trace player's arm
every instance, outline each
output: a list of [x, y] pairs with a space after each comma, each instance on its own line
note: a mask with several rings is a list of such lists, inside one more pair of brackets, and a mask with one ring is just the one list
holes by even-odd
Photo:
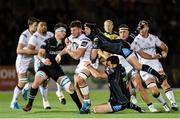
[[158, 59], [163, 57], [159, 54], [160, 53], [149, 55], [151, 54], [146, 53], [141, 49], [138, 51], [137, 52], [142, 58], [147, 59]]
[[111, 54], [107, 52], [103, 51], [99, 49], [98, 52], [99, 55], [105, 59], [107, 59]]
[[36, 50], [32, 50], [27, 47], [24, 47], [24, 44], [20, 43], [19, 43], [17, 47], [16, 52], [17, 54], [21, 54], [32, 55], [37, 54], [37, 51]]
[[44, 58], [46, 50], [42, 48], [40, 48], [38, 52], [38, 55], [37, 55], [41, 62], [46, 65], [51, 65], [51, 62], [49, 58]]
[[79, 58], [84, 55], [86, 49], [84, 48], [78, 48], [74, 51], [69, 50], [71, 49], [67, 49], [67, 53], [74, 59], [77, 60], [81, 59]]
[[87, 69], [88, 70], [89, 70], [92, 76], [96, 78], [102, 79], [106, 79], [108, 77], [106, 73], [103, 71], [98, 70], [93, 68], [90, 64], [86, 64], [88, 65], [84, 64], [86, 65]]
[[98, 50], [100, 49], [92, 49], [91, 54], [91, 60], [95, 60], [98, 56]]
[[168, 53], [168, 46], [163, 42], [160, 43], [162, 44], [158, 47], [160, 47], [162, 51], [161, 54], [163, 58], [166, 58]]

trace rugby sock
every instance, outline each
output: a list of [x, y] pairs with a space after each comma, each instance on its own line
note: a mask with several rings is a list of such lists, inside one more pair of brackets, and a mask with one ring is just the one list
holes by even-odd
[[41, 93], [42, 97], [44, 101], [45, 101], [49, 100], [47, 99], [48, 87], [39, 86], [39, 89]]
[[31, 86], [31, 83], [26, 83], [23, 89], [25, 90], [29, 90]]
[[152, 105], [152, 101], [151, 103], [148, 103], [147, 106], [151, 106]]
[[56, 96], [57, 94], [58, 98], [62, 98], [60, 99], [64, 98], [64, 96], [63, 91], [58, 83], [56, 83], [57, 87]]
[[82, 105], [77, 95], [76, 91], [73, 92], [75, 93], [70, 94], [71, 97], [76, 104], [79, 109], [80, 110], [82, 106]]
[[12, 102], [17, 102], [19, 95], [22, 89], [17, 86], [16, 86], [14, 90], [13, 99], [12, 97]]
[[32, 86], [30, 90], [30, 95], [29, 99], [28, 104], [32, 105], [34, 101], [36, 94], [37, 96], [38, 88], [37, 89], [33, 89]]
[[137, 111], [140, 112], [141, 112], [141, 108], [138, 106], [130, 102], [126, 105], [126, 108], [132, 109]]
[[155, 70], [149, 66], [144, 64], [142, 66], [142, 71], [144, 71], [151, 74], [155, 76], [159, 79], [161, 79], [161, 75]]
[[165, 104], [165, 100], [164, 99], [161, 95], [160, 92], [156, 95], [155, 93], [153, 96], [155, 98], [162, 104]]
[[166, 96], [171, 103], [172, 105], [172, 103], [176, 103], [174, 96], [174, 94], [171, 88], [169, 88], [169, 90], [165, 92]]
[[88, 97], [89, 93], [89, 88], [87, 84], [86, 86], [82, 87], [80, 87], [81, 92], [84, 97], [85, 101], [87, 99], [89, 99], [89, 95]]

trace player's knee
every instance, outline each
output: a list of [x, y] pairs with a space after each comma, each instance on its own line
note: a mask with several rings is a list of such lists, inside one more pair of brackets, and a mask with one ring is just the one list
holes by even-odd
[[156, 88], [157, 86], [155, 82], [150, 82], [152, 83], [147, 84], [147, 88], [152, 89]]
[[137, 83], [135, 87], [140, 93], [143, 89], [144, 89], [142, 85], [143, 84]]
[[71, 94], [74, 93], [74, 89], [75, 90], [73, 85], [72, 84], [70, 79], [68, 78], [70, 77], [64, 76], [62, 80], [60, 82], [60, 86], [65, 90], [67, 90], [65, 91]]
[[86, 84], [86, 79], [89, 77], [84, 73], [79, 73], [79, 74], [76, 81], [77, 81], [77, 82], [80, 86]]
[[18, 85], [19, 88], [23, 88], [27, 82], [27, 78], [21, 78], [21, 80], [19, 80]]

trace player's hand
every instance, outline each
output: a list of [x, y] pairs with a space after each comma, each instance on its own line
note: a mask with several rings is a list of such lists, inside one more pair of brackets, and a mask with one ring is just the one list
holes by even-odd
[[164, 51], [161, 52], [162, 58], [166, 58], [167, 57], [167, 53]]
[[162, 58], [162, 54], [161, 56], [158, 52], [157, 54], [153, 54], [152, 57], [152, 59], [158, 59]]
[[71, 49], [71, 45], [69, 43], [66, 47], [66, 52], [70, 51]]
[[61, 55], [59, 53], [55, 58], [56, 62], [59, 64], [61, 61]]
[[41, 59], [42, 63], [44, 63], [46, 65], [50, 66], [52, 64], [49, 58], [43, 58]]
[[87, 67], [91, 65], [91, 62], [86, 61], [84, 64], [85, 67]]

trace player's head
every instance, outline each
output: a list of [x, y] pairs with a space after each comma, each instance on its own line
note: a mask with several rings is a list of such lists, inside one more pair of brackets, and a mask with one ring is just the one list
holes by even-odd
[[113, 31], [113, 26], [114, 28], [113, 23], [111, 20], [105, 20], [104, 24], [104, 28], [105, 32], [110, 33], [114, 32]]
[[78, 37], [82, 32], [82, 26], [81, 21], [77, 20], [75, 20], [71, 22], [69, 27], [71, 31], [71, 35], [74, 37]]
[[119, 27], [119, 33], [120, 39], [125, 40], [128, 38], [129, 34], [129, 27], [125, 24], [121, 24]]
[[84, 25], [84, 31], [87, 36], [91, 35], [90, 34], [94, 32], [96, 25], [96, 23], [92, 22], [86, 22]]
[[30, 17], [29, 19], [28, 17], [28, 23], [29, 31], [33, 33], [36, 32], [38, 23], [40, 21], [38, 19], [34, 17]]
[[148, 22], [144, 20], [143, 20], [139, 22], [138, 25], [137, 29], [139, 30], [140, 35], [144, 36], [148, 34], [149, 28]]
[[64, 39], [64, 38], [66, 34], [67, 25], [60, 22], [58, 23], [54, 26], [55, 37], [57, 40], [61, 40]]
[[119, 63], [119, 58], [116, 56], [111, 56], [107, 58], [107, 62], [106, 63], [109, 68], [115, 68]]
[[40, 20], [38, 24], [37, 31], [42, 34], [46, 34], [47, 30], [47, 25], [46, 21], [42, 20]]

